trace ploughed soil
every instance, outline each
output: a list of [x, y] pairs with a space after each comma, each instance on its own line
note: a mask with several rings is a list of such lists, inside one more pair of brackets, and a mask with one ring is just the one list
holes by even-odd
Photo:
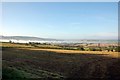
[[[86, 53], [71, 52], [68, 52], [71, 50], [65, 51], [63, 49], [61, 53], [61, 51], [43, 50], [34, 50], [30, 48], [30, 49], [15, 48], [3, 47], [2, 50], [2, 56], [3, 78], [15, 78], [13, 79], [20, 78], [50, 78], [65, 79], [74, 78], [72, 79], [89, 78], [100, 78], [110, 80], [108, 79], [113, 79], [113, 80], [118, 78], [119, 80], [120, 76], [120, 61], [119, 57], [112, 56], [108, 56], [112, 54], [113, 53], [107, 54], [103, 54], [105, 53], [100, 54]], [[119, 56], [118, 53], [114, 53], [114, 54]]]

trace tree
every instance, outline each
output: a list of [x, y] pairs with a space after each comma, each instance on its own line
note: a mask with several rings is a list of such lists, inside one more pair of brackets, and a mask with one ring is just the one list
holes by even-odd
[[80, 50], [84, 51], [85, 50], [82, 46], [80, 49]]
[[120, 46], [116, 47], [115, 51], [118, 52], [120, 52]]
[[9, 39], [9, 43], [12, 43], [11, 39], [10, 41]]

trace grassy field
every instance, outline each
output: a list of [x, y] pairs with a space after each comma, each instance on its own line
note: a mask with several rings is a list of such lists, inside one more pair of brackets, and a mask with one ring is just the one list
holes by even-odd
[[53, 78], [62, 80], [70, 78], [78, 79], [79, 78], [103, 78], [105, 79], [120, 78], [120, 59], [118, 54], [120, 53], [116, 52], [112, 52], [88, 51], [78, 51], [70, 50], [46, 49], [36, 48], [29, 45], [21, 44], [15, 44], [7, 43], [3, 43], [1, 47], [2, 47], [2, 61], [3, 75], [2, 73], [3, 78], [15, 79], [15, 80], [19, 78], [37, 78], [44, 79]]

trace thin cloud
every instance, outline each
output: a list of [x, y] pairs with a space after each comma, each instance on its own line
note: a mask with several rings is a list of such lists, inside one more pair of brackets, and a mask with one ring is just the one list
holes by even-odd
[[115, 37], [118, 36], [118, 33], [108, 32], [110, 33], [105, 32], [107, 33], [98, 33], [93, 36], [101, 36], [105, 37], [106, 35], [106, 37], [113, 36]]
[[[64, 37], [66, 39], [73, 39], [71, 38], [76, 39], [117, 39], [118, 37], [118, 33], [114, 32], [99, 32], [101, 33], [88, 34], [82, 34], [70, 33], [70, 35], [69, 33], [59, 36], [60, 37]], [[69, 34], [70, 36], [68, 36]]]

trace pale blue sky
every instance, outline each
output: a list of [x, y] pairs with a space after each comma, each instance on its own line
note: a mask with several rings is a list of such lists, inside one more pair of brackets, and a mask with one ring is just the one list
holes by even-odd
[[47, 38], [66, 39], [113, 39], [117, 38], [118, 32], [118, 3], [116, 2], [87, 2], [77, 2], [79, 3], [71, 2], [63, 2], [65, 3], [57, 2], [52, 2], [48, 3], [40, 2], [19, 2], [17, 3], [13, 2], [9, 3], [3, 3], [2, 6], [3, 27], [2, 32], [3, 35], [18, 36], [34, 36], [43, 38]]

